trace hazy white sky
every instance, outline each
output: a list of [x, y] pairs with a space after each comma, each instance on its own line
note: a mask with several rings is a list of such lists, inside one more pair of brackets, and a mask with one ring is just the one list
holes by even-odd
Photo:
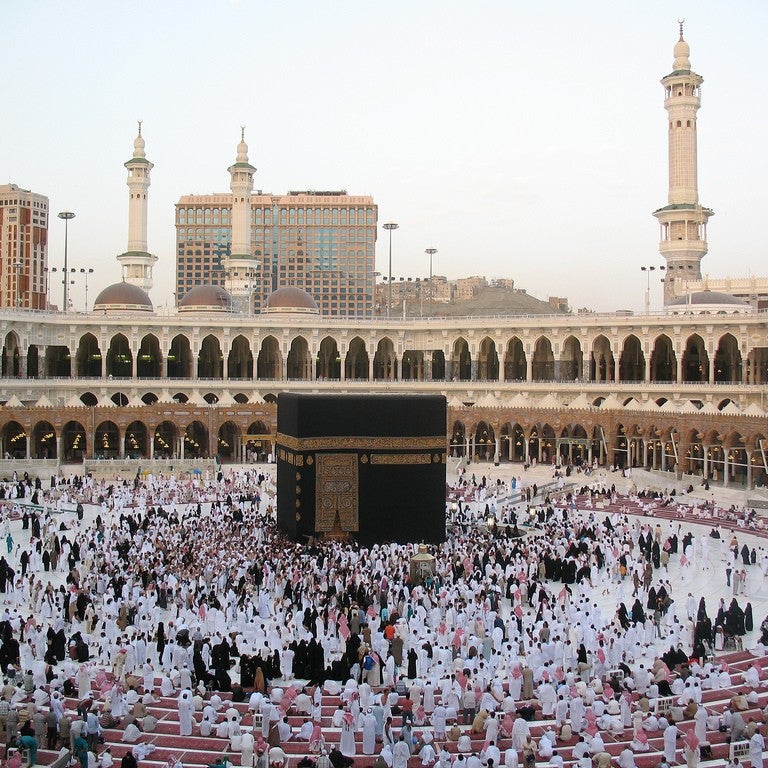
[[[660, 78], [671, 71], [678, 17], [685, 17], [693, 69], [704, 77], [699, 124], [700, 202], [715, 209], [703, 271], [714, 276], [742, 276], [767, 272], [763, 240], [766, 166], [765, 36], [768, 31], [768, 3], [679, 0], [553, 2], [421, 0], [374, 2], [363, 0], [92, 0], [29, 0], [4, 5], [0, 35], [3, 58], [0, 175], [6, 180], [49, 196], [53, 213], [69, 208], [78, 215], [69, 228], [70, 265], [95, 268], [89, 297], [121, 275], [115, 257], [127, 246], [127, 195], [125, 162], [131, 155], [137, 117], [143, 119], [148, 158], [154, 163], [149, 208], [149, 249], [160, 257], [151, 294], [156, 307], [172, 301], [174, 262], [174, 204], [182, 194], [227, 191], [241, 124], [245, 124], [256, 188], [276, 193], [298, 188], [345, 188], [351, 193], [374, 195], [381, 220], [400, 223], [393, 240], [393, 276], [427, 276], [426, 246], [439, 248], [433, 271], [452, 278], [477, 274], [511, 278], [535, 296], [566, 295], [574, 307], [642, 309], [645, 281], [639, 266], [664, 263], [658, 253], [658, 227], [650, 212], [667, 203], [666, 123]], [[53, 216], [49, 236], [49, 264], [62, 263], [64, 224]], [[377, 268], [386, 270], [387, 236], [379, 231]], [[661, 306], [661, 286], [655, 282], [651, 308]], [[76, 309], [82, 309], [82, 287], [73, 292]]]

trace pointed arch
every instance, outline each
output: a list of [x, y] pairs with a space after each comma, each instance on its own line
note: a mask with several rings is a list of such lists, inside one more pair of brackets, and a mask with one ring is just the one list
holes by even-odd
[[717, 382], [729, 382], [736, 383], [742, 381], [742, 357], [738, 342], [732, 333], [726, 333], [719, 340], [714, 359], [714, 380]]
[[277, 339], [274, 336], [270, 335], [263, 339], [257, 358], [257, 379], [262, 380], [276, 380], [282, 378], [282, 357]]
[[580, 341], [574, 335], [570, 335], [564, 340], [559, 362], [559, 369], [557, 377], [559, 381], [576, 381], [581, 379], [583, 374], [583, 353]]
[[189, 340], [185, 335], [179, 334], [173, 338], [170, 347], [167, 358], [167, 377], [170, 379], [188, 379], [192, 378], [192, 373], [193, 357]]
[[312, 362], [307, 340], [302, 336], [298, 336], [293, 339], [287, 356], [286, 371], [288, 380], [311, 380], [312, 376]]
[[398, 367], [394, 344], [392, 340], [388, 337], [384, 337], [378, 343], [373, 363], [373, 380], [393, 381], [398, 379]]
[[532, 363], [532, 377], [533, 381], [550, 381], [554, 380], [554, 356], [550, 340], [545, 336], [540, 336], [536, 342], [534, 348]]
[[249, 342], [244, 335], [240, 334], [233, 339], [227, 359], [227, 378], [236, 380], [249, 379], [253, 379], [253, 354]]
[[331, 336], [327, 336], [322, 339], [319, 347], [316, 362], [316, 368], [315, 375], [318, 380], [340, 380], [341, 376], [341, 359], [336, 339]]
[[651, 356], [651, 381], [656, 382], [677, 382], [677, 359], [671, 339], [665, 334], [661, 334], [655, 339], [653, 349]]
[[519, 338], [515, 336], [508, 341], [506, 348], [504, 360], [504, 377], [505, 381], [525, 381], [527, 376], [527, 361], [526, 356], [522, 342]]
[[605, 335], [600, 334], [593, 341], [590, 359], [590, 368], [589, 377], [592, 382], [612, 382], [615, 378], [615, 361], [610, 341]]
[[682, 359], [682, 368], [683, 382], [698, 382], [703, 383], [709, 381], [709, 358], [704, 341], [699, 334], [693, 334], [687, 339]]
[[162, 355], [158, 338], [155, 334], [148, 334], [142, 337], [137, 357], [137, 377], [141, 379], [157, 379], [162, 377], [163, 363]]
[[369, 355], [364, 341], [357, 335], [350, 341], [347, 353], [345, 356], [345, 379], [350, 380], [367, 381], [369, 378]]
[[86, 333], [80, 338], [75, 357], [75, 376], [81, 378], [99, 378], [102, 374], [102, 356], [97, 339], [92, 333]]
[[115, 378], [131, 378], [133, 374], [133, 355], [127, 337], [121, 333], [117, 333], [110, 341], [106, 357], [106, 375]]
[[497, 381], [499, 377], [499, 360], [495, 341], [487, 336], [481, 340], [478, 356], [478, 370], [477, 379], [480, 381]]
[[640, 382], [645, 380], [645, 358], [639, 338], [635, 334], [631, 334], [625, 338], [622, 347], [619, 363], [619, 378], [621, 382]]
[[198, 356], [197, 365], [197, 377], [201, 379], [223, 379], [223, 354], [219, 340], [214, 334], [208, 334], [203, 338]]
[[452, 380], [467, 381], [472, 379], [472, 361], [468, 343], [462, 336], [454, 341], [451, 364], [452, 374]]

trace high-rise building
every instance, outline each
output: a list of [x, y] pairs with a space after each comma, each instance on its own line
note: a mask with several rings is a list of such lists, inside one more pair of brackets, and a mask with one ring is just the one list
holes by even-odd
[[49, 213], [49, 202], [47, 197], [22, 189], [15, 184], [0, 185], [0, 307], [11, 307], [31, 309], [44, 309], [46, 305], [47, 233]]
[[[258, 312], [273, 291], [290, 285], [312, 294], [322, 315], [355, 317], [373, 315], [377, 224], [377, 208], [371, 196], [353, 196], [344, 191], [291, 191], [281, 196], [251, 191], [254, 168], [249, 163], [244, 137], [238, 147], [237, 161], [230, 169], [232, 193], [182, 196], [176, 206], [177, 251], [176, 288], [177, 302], [195, 286], [207, 284], [219, 285], [230, 291], [236, 299], [245, 297], [252, 311]], [[249, 199], [250, 221], [245, 215]]]
[[691, 70], [690, 49], [683, 36], [683, 25], [681, 21], [678, 40], [673, 49], [673, 71], [660, 80], [665, 90], [665, 108], [668, 114], [668, 152], [669, 174], [668, 204], [654, 213], [660, 224], [660, 253], [666, 259], [665, 303], [669, 303], [681, 291], [676, 291], [676, 285], [682, 282], [701, 279], [701, 261], [708, 250], [706, 235], [707, 222], [714, 212], [700, 204], [698, 194], [697, 151], [697, 113], [701, 103], [701, 86], [703, 78]]

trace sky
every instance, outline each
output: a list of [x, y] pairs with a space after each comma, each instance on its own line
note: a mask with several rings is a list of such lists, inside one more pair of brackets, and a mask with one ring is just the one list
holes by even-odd
[[[700, 202], [714, 210], [702, 272], [713, 277], [741, 277], [768, 273], [764, 242], [753, 237], [765, 203], [767, 108], [763, 95], [768, 2], [725, 3], [706, 0], [570, 1], [338, 0], [68, 0], [27, 0], [4, 5], [0, 37], [3, 59], [0, 179], [49, 196], [52, 213], [69, 209], [77, 214], [69, 226], [69, 264], [95, 268], [89, 287], [91, 305], [98, 290], [121, 279], [116, 256], [126, 249], [128, 196], [124, 163], [131, 157], [137, 119], [142, 119], [147, 156], [154, 164], [149, 199], [149, 250], [159, 257], [150, 294], [156, 307], [173, 304], [174, 205], [182, 194], [227, 192], [241, 126], [245, 124], [256, 188], [275, 193], [295, 189], [347, 189], [350, 194], [371, 194], [379, 206], [379, 220], [399, 223], [393, 235], [393, 277], [427, 277], [426, 247], [437, 247], [433, 270], [451, 279], [473, 275], [509, 278], [536, 297], [566, 296], [573, 308], [642, 310], [647, 279], [640, 266], [660, 265], [658, 224], [650, 213], [667, 203], [667, 130], [660, 79], [671, 71], [678, 18], [684, 18], [693, 69], [704, 77], [698, 123]], [[49, 226], [49, 266], [63, 263], [64, 225], [53, 215]], [[388, 233], [379, 230], [376, 268], [386, 273]], [[656, 272], [651, 288], [651, 309], [660, 309], [663, 292]], [[83, 308], [83, 285], [73, 288], [74, 308]]]

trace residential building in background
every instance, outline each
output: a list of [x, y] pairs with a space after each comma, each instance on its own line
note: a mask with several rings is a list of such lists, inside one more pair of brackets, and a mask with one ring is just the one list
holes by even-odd
[[0, 308], [45, 309], [46, 303], [47, 236], [48, 230], [49, 202], [47, 197], [21, 188], [15, 184], [0, 185]]

